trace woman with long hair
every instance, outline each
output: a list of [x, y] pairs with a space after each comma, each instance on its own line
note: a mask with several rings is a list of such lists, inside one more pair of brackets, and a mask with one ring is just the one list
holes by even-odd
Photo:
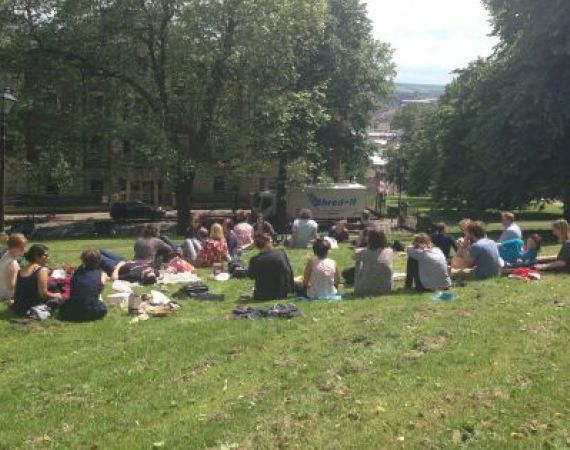
[[202, 267], [211, 267], [216, 263], [222, 263], [230, 260], [227, 243], [224, 234], [222, 225], [215, 223], [211, 227], [209, 237], [205, 243], [198, 257], [198, 265]]
[[562, 244], [559, 254], [555, 256], [539, 258], [538, 261], [537, 269], [543, 271], [552, 271], [570, 273], [570, 227], [568, 223], [565, 219], [559, 219], [552, 223], [552, 232]]
[[44, 245], [36, 244], [31, 247], [24, 255], [28, 264], [18, 272], [15, 289], [13, 308], [18, 315], [24, 316], [30, 308], [50, 301], [63, 299], [61, 293], [53, 293], [48, 291], [49, 270], [47, 266], [47, 261], [49, 257], [49, 248]]

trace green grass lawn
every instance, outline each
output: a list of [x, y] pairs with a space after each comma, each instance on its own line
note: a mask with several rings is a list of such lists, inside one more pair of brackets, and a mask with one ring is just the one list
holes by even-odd
[[[210, 285], [213, 292], [226, 293], [225, 303], [187, 302], [175, 316], [131, 324], [129, 315], [115, 308], [103, 322], [69, 325], [56, 320], [25, 326], [14, 323], [4, 304], [0, 306], [0, 448], [109, 448], [256, 449], [275, 448], [328, 449], [425, 449], [456, 448], [491, 449], [533, 448], [564, 449], [570, 444], [570, 277], [550, 275], [540, 282], [527, 284], [507, 279], [471, 284], [456, 291], [459, 299], [449, 304], [433, 303], [428, 296], [397, 292], [390, 296], [330, 303], [299, 304], [306, 316], [288, 321], [225, 321], [238, 297], [252, 292], [249, 280]], [[77, 263], [80, 250], [90, 246], [110, 248], [130, 256], [131, 242], [124, 240], [105, 241], [65, 241], [49, 243], [53, 262]], [[301, 274], [309, 251], [291, 251], [290, 255], [297, 274]], [[350, 265], [350, 249], [344, 247], [332, 253], [343, 268]], [[405, 258], [397, 257], [397, 271], [403, 271]]]

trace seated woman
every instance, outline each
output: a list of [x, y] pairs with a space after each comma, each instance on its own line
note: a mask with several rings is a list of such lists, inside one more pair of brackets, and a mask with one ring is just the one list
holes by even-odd
[[107, 313], [107, 307], [100, 299], [107, 277], [100, 266], [101, 260], [101, 255], [99, 250], [93, 249], [83, 251], [81, 256], [82, 266], [77, 269], [73, 275], [71, 281], [71, 289], [70, 298], [63, 303], [60, 308], [60, 318], [67, 321], [82, 322], [98, 320], [102, 319]]
[[232, 260], [238, 257], [239, 243], [237, 236], [233, 230], [234, 226], [233, 220], [229, 218], [225, 218], [222, 225], [224, 234], [226, 241], [229, 255]]
[[252, 246], [254, 242], [254, 229], [252, 225], [248, 221], [248, 214], [244, 211], [240, 211], [237, 215], [238, 219], [238, 223], [234, 227], [234, 232], [238, 239], [239, 244], [241, 248], [246, 249]]
[[101, 269], [113, 280], [121, 280], [133, 283], [137, 282], [143, 285], [151, 285], [156, 283], [158, 278], [158, 273], [153, 264], [142, 261], [127, 261], [123, 258], [107, 250], [100, 250], [101, 259], [100, 262]]
[[538, 258], [536, 269], [542, 271], [549, 271], [565, 273], [570, 273], [570, 227], [567, 221], [563, 219], [555, 221], [552, 225], [552, 229], [553, 233], [562, 244], [562, 246], [557, 256]]
[[336, 222], [334, 226], [329, 230], [329, 237], [335, 239], [338, 243], [347, 242], [349, 239], [349, 232], [347, 228], [347, 224], [345, 220], [341, 220]]
[[27, 251], [24, 256], [28, 264], [18, 272], [12, 308], [18, 315], [24, 316], [30, 308], [45, 303], [52, 302], [57, 303], [63, 296], [59, 293], [53, 293], [48, 291], [49, 269], [45, 266], [49, 257], [49, 248], [43, 245], [35, 244]]
[[454, 269], [465, 269], [470, 268], [471, 257], [470, 252], [471, 243], [468, 238], [467, 233], [468, 228], [471, 222], [471, 219], [464, 219], [459, 222], [459, 227], [463, 234], [463, 236], [458, 239], [456, 243], [457, 249], [455, 254], [451, 262], [451, 267]]
[[227, 243], [223, 231], [223, 226], [215, 222], [211, 228], [209, 237], [198, 256], [197, 264], [201, 267], [211, 267], [217, 263], [222, 263], [230, 260]]
[[368, 245], [366, 249], [359, 249], [355, 251], [353, 258], [356, 262], [355, 279], [355, 295], [360, 296], [373, 296], [391, 293], [392, 287], [393, 265], [393, 250], [389, 247], [385, 233], [381, 230], [376, 228], [368, 230]]
[[185, 239], [182, 245], [182, 250], [184, 258], [192, 263], [196, 262], [199, 254], [205, 241], [204, 234], [207, 239], [207, 230], [202, 225], [200, 216], [196, 215], [192, 215], [191, 224], [186, 234]]
[[412, 245], [407, 250], [408, 255], [407, 274], [405, 286], [410, 290], [415, 283], [415, 289], [419, 292], [442, 290], [448, 290], [451, 286], [451, 281], [448, 269], [447, 260], [443, 252], [440, 248], [433, 246], [431, 239], [428, 235], [423, 233], [415, 236]]
[[273, 240], [276, 240], [277, 235], [272, 224], [265, 220], [264, 216], [262, 214], [258, 214], [256, 220], [254, 227], [254, 234], [267, 234], [271, 235]]
[[271, 236], [267, 234], [256, 235], [255, 242], [255, 246], [260, 250], [259, 254], [251, 258], [248, 271], [248, 276], [255, 281], [254, 300], [259, 301], [279, 300], [286, 299], [289, 293], [294, 292], [294, 287], [293, 272], [287, 256], [285, 252], [281, 250], [274, 250]]
[[317, 222], [312, 219], [312, 213], [310, 209], [302, 209], [299, 214], [298, 218], [294, 222], [292, 226], [292, 235], [288, 245], [292, 248], [305, 248], [317, 238], [318, 226]]
[[0, 259], [0, 300], [11, 299], [14, 297], [14, 292], [16, 284], [18, 273], [20, 269], [18, 258], [22, 257], [25, 251], [27, 240], [23, 234], [15, 233], [17, 234], [11, 234], [7, 239], [7, 250]]
[[171, 244], [160, 238], [160, 229], [157, 225], [149, 224], [143, 229], [142, 236], [134, 243], [134, 260], [160, 264], [161, 263], [168, 260], [171, 254], [176, 251]]
[[337, 289], [340, 283], [340, 273], [336, 262], [328, 257], [331, 246], [329, 242], [324, 239], [315, 239], [313, 246], [314, 257], [308, 261], [304, 272], [303, 281], [303, 290], [307, 297], [311, 299], [325, 299], [333, 297], [337, 294]]

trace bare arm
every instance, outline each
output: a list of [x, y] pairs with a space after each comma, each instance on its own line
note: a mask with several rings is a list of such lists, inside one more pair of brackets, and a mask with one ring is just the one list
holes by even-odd
[[547, 270], [545, 271], [552, 270], [556, 270], [565, 268], [567, 265], [566, 261], [562, 260], [554, 260], [556, 261], [550, 263], [544, 264], [540, 264], [535, 267], [540, 270]]
[[303, 286], [306, 288], [310, 287], [309, 286], [309, 281], [312, 273], [313, 265], [312, 260], [309, 260], [306, 265], [303, 277]]
[[340, 270], [338, 266], [338, 264], [335, 269], [334, 282], [334, 283], [335, 288], [338, 288], [341, 283], [341, 279]]
[[7, 281], [8, 279], [8, 286], [12, 292], [14, 290], [16, 285], [19, 268], [18, 264], [15, 260], [10, 266], [8, 272]]
[[111, 276], [111, 279], [113, 280], [117, 280], [119, 279], [119, 275], [120, 269], [127, 263], [124, 261], [120, 261], [115, 267]]
[[38, 278], [38, 293], [41, 298], [46, 299], [61, 299], [62, 297], [60, 293], [52, 293], [48, 291], [48, 281], [49, 277], [47, 268], [43, 268], [39, 269]]

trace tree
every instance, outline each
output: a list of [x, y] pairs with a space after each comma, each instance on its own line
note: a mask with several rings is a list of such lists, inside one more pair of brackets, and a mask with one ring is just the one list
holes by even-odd
[[570, 21], [570, 4], [561, 0], [550, 1], [542, 0], [485, 0], [493, 18], [494, 32], [500, 41], [493, 55], [489, 58], [473, 62], [468, 68], [457, 72], [457, 77], [447, 88], [427, 135], [434, 158], [432, 184], [435, 198], [450, 205], [477, 208], [512, 208], [525, 205], [531, 200], [540, 197], [563, 198], [565, 206], [565, 215], [570, 215], [570, 90], [570, 67], [567, 63], [570, 40], [567, 25]]

